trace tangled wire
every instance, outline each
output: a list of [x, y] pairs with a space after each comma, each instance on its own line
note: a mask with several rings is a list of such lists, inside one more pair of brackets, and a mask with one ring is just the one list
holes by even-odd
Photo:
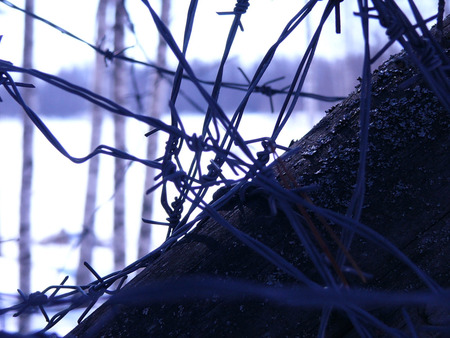
[[[22, 11], [89, 46], [109, 60], [118, 59], [151, 67], [173, 80], [169, 104], [171, 123], [165, 123], [158, 119], [135, 113], [104, 97], [52, 75], [15, 66], [9, 62], [0, 59], [0, 84], [25, 112], [34, 124], [54, 147], [73, 162], [80, 163], [100, 154], [137, 162], [157, 170], [156, 184], [148, 189], [149, 194], [162, 187], [160, 201], [167, 215], [166, 222], [145, 220], [150, 223], [167, 225], [168, 229], [167, 239], [161, 246], [123, 269], [102, 277], [89, 264], [85, 264], [95, 277], [95, 281], [86, 285], [66, 285], [67, 277], [58, 285], [53, 285], [27, 296], [19, 290], [21, 301], [16, 305], [0, 310], [0, 314], [15, 312], [14, 317], [30, 311], [40, 311], [47, 323], [42, 332], [49, 330], [73, 309], [85, 308], [78, 322], [84, 319], [93, 306], [107, 295], [117, 294], [130, 274], [148, 265], [186, 234], [199, 222], [207, 217], [212, 217], [246, 245], [315, 291], [318, 299], [330, 306], [342, 295], [336, 283], [330, 280], [331, 291], [324, 295], [322, 289], [272, 250], [227, 223], [216, 211], [224, 205], [249, 182], [261, 186], [280, 201], [292, 199], [338, 224], [345, 225], [341, 245], [347, 249], [351, 244], [354, 232], [350, 229], [358, 227], [364, 200], [369, 117], [371, 97], [371, 66], [393, 42], [399, 42], [408, 54], [444, 107], [450, 112], [450, 85], [448, 79], [449, 63], [441, 48], [430, 34], [426, 24], [435, 19], [442, 23], [443, 9], [441, 0], [438, 15], [427, 19], [422, 18], [413, 1], [409, 2], [417, 24], [412, 24], [393, 0], [372, 0], [372, 6], [365, 0], [358, 0], [359, 12], [365, 44], [361, 91], [360, 120], [360, 157], [356, 184], [346, 216], [339, 216], [310, 204], [303, 198], [295, 194], [287, 196], [267, 169], [268, 162], [277, 149], [287, 149], [277, 144], [277, 138], [289, 120], [300, 97], [305, 96], [302, 90], [324, 25], [334, 12], [337, 34], [341, 31], [340, 0], [331, 0], [327, 2], [320, 20], [289, 87], [280, 89], [269, 87], [275, 80], [260, 84], [278, 48], [311, 12], [319, 1], [309, 0], [289, 21], [277, 40], [267, 52], [247, 84], [230, 84], [223, 81], [224, 68], [239, 27], [243, 31], [242, 19], [249, 7], [249, 0], [238, 0], [232, 11], [217, 13], [234, 16], [224, 52], [214, 81], [205, 81], [198, 78], [185, 57], [191, 36], [187, 33], [181, 50], [170, 32], [147, 0], [142, 0], [157, 29], [180, 64], [174, 72], [151, 63], [134, 60], [121, 53], [113, 53], [88, 43], [54, 24], [29, 12]], [[147, 134], [164, 133], [167, 138], [164, 156], [157, 159], [138, 158], [124, 151], [102, 144], [84, 157], [75, 157], [69, 154], [47, 126], [22, 98], [19, 88], [31, 85], [13, 81], [11, 73], [26, 73], [116, 114], [140, 121], [152, 130]], [[285, 98], [271, 135], [259, 140], [262, 149], [255, 154], [248, 145], [256, 140], [244, 140], [239, 131], [239, 125], [251, 96], [257, 94], [267, 95], [271, 100], [273, 95], [281, 95]], [[181, 117], [176, 108], [182, 81], [190, 81], [207, 104], [203, 125], [198, 134], [187, 135]], [[243, 91], [245, 94], [230, 119], [218, 103], [221, 91], [225, 87]], [[385, 30], [389, 40], [379, 52], [371, 56], [369, 38], [369, 20], [377, 20]], [[393, 247], [388, 247], [403, 261], [411, 267], [434, 293], [429, 299], [437, 300], [440, 287]], [[237, 283], [226, 287], [212, 283], [219, 292], [226, 294], [237, 289], [264, 294], [269, 298], [278, 296]], [[192, 0], [187, 15], [185, 31], [191, 33], [198, 1]], [[224, 187], [211, 205], [204, 198], [211, 187]], [[186, 167], [180, 160], [181, 152], [193, 153], [193, 161]], [[223, 173], [224, 166], [228, 167], [239, 179], [229, 179]], [[177, 196], [170, 196], [168, 186], [176, 187]], [[206, 153], [215, 155], [207, 164], [204, 172]], [[335, 263], [338, 271], [345, 257], [340, 257]], [[61, 309], [50, 317], [47, 312], [52, 308]], [[383, 244], [382, 239], [371, 233], [371, 237]], [[317, 99], [332, 100], [319, 95], [312, 95]], [[19, 9], [7, 0], [0, 2]], [[325, 331], [327, 315], [320, 329]], [[352, 296], [356, 302], [359, 297]], [[206, 86], [212, 86], [211, 92]], [[209, 289], [205, 284], [202, 289]], [[389, 333], [389, 328], [382, 327]]]

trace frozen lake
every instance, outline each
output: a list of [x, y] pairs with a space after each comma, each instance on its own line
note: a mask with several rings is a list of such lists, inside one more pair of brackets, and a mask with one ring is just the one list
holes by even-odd
[[[61, 155], [36, 129], [34, 143], [34, 158], [32, 213], [32, 259], [33, 263], [32, 280], [32, 291], [42, 290], [50, 285], [59, 284], [65, 275], [71, 276], [67, 284], [73, 283], [78, 260], [77, 234], [81, 232], [87, 179], [88, 163], [75, 164]], [[5, 277], [0, 280], [0, 294], [17, 294], [18, 282], [18, 248], [19, 200], [21, 173], [22, 126], [20, 119], [8, 118], [0, 118], [0, 238], [4, 241], [1, 245], [0, 268]], [[144, 187], [144, 166], [134, 162], [126, 173], [126, 219], [127, 265], [137, 259], [137, 243], [141, 217], [141, 208], [144, 189], [150, 187]], [[44, 118], [45, 123], [71, 155], [81, 157], [89, 153], [90, 133], [90, 119], [87, 114], [80, 118]], [[101, 154], [95, 230], [97, 237], [107, 245], [111, 242], [112, 232], [113, 158]], [[239, 128], [245, 139], [252, 139], [270, 135], [276, 120], [277, 116], [269, 113], [259, 114], [253, 113], [245, 115]], [[303, 135], [321, 118], [321, 114], [310, 114], [297, 112], [292, 118], [277, 140], [282, 146], [288, 146], [292, 139], [298, 139]], [[138, 157], [144, 158], [147, 140], [144, 134], [149, 131], [147, 126], [135, 121], [127, 121], [127, 147], [129, 152]], [[95, 248], [92, 265], [102, 276], [113, 271], [113, 257], [109, 246]], [[204, 117], [200, 114], [183, 114], [182, 119], [188, 134], [199, 133]], [[113, 145], [113, 124], [111, 118], [106, 118], [103, 124], [101, 144]], [[49, 244], [41, 244], [44, 240], [62, 231], [74, 235], [68, 243], [63, 245]], [[16, 320], [11, 313], [0, 317], [0, 330], [16, 331]], [[164, 240], [167, 229], [161, 226], [154, 226], [152, 244], [154, 249]], [[63, 334], [73, 327], [76, 318], [68, 318], [55, 327], [56, 333]], [[166, 217], [162, 209], [156, 205], [154, 220], [164, 221]], [[32, 322], [36, 330], [44, 327], [44, 319], [40, 316]], [[166, 135], [159, 133], [159, 148], [162, 155], [166, 139]], [[0, 308], [7, 306], [12, 297], [0, 298]], [[260, 143], [255, 143], [255, 152], [261, 150]], [[157, 190], [155, 197], [157, 203], [159, 195]], [[162, 120], [169, 121], [167, 116]]]

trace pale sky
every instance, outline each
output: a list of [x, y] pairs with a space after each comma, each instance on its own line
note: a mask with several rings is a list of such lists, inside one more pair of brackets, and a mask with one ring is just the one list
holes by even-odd
[[[244, 64], [260, 60], [268, 49], [275, 41], [288, 21], [306, 2], [297, 0], [260, 0], [250, 2], [250, 7], [242, 19], [245, 31], [239, 32], [230, 57], [238, 56]], [[216, 11], [233, 11], [235, 0], [204, 0], [199, 2], [196, 20], [187, 59], [201, 59], [206, 61], [219, 58], [222, 54], [232, 16], [218, 16]], [[45, 72], [55, 73], [62, 68], [69, 68], [94, 60], [94, 52], [91, 48], [36, 20], [35, 37], [35, 68]], [[95, 18], [98, 1], [88, 0], [35, 0], [35, 13], [43, 17], [85, 40], [95, 44]], [[360, 20], [352, 14], [356, 9], [356, 1], [342, 2], [342, 26], [343, 34], [337, 36], [334, 31], [334, 14], [325, 27], [322, 40], [316, 53], [333, 57], [342, 56], [347, 49], [355, 52], [360, 49]], [[24, 15], [0, 2], [0, 34], [4, 35], [0, 45], [0, 59], [8, 60], [17, 65], [21, 64]], [[148, 56], [153, 58], [157, 37], [153, 22], [147, 9], [140, 0], [127, 0], [127, 5], [139, 39], [139, 43], [144, 47]], [[171, 28], [180, 46], [188, 7], [190, 1], [186, 0], [172, 0], [171, 19]], [[305, 46], [307, 28], [306, 23], [280, 47], [279, 54], [291, 57], [300, 57]], [[437, 1], [416, 1], [424, 16], [430, 16], [436, 11]], [[326, 1], [319, 1], [311, 19], [314, 27], [322, 12]], [[127, 51], [127, 55], [143, 60], [140, 50], [136, 47]], [[16, 5], [23, 8], [25, 0], [10, 0]], [[136, 44], [130, 33], [127, 45], [132, 46]], [[149, 1], [159, 11], [159, 1]], [[383, 33], [377, 35], [375, 39], [384, 39]], [[373, 28], [379, 25], [373, 19]], [[401, 0], [399, 4], [406, 4], [407, 0]]]

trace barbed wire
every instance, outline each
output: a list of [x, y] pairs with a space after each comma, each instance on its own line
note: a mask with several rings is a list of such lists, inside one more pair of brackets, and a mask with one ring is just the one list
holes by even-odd
[[[169, 103], [171, 122], [165, 123], [149, 116], [135, 113], [102, 96], [50, 74], [15, 66], [9, 62], [0, 59], [0, 84], [25, 112], [35, 125], [54, 147], [73, 162], [82, 163], [99, 154], [105, 154], [149, 166], [157, 170], [156, 184], [146, 192], [151, 194], [161, 187], [160, 202], [167, 215], [166, 221], [144, 220], [150, 223], [168, 226], [167, 238], [160, 247], [121, 270], [102, 277], [88, 263], [84, 264], [96, 279], [87, 285], [66, 285], [68, 276], [61, 283], [27, 295], [19, 289], [20, 303], [0, 310], [0, 316], [13, 311], [15, 316], [31, 312], [40, 312], [47, 323], [41, 332], [47, 332], [74, 309], [84, 309], [77, 322], [82, 321], [100, 299], [108, 299], [112, 302], [134, 302], [137, 295], [145, 294], [149, 297], [177, 297], [176, 289], [197, 297], [215, 292], [231, 298], [242, 292], [262, 298], [287, 299], [310, 306], [306, 299], [314, 299], [324, 310], [319, 335], [324, 333], [332, 307], [341, 307], [343, 296], [347, 300], [343, 308], [359, 332], [365, 332], [363, 323], [368, 322], [387, 333], [399, 335], [398, 331], [382, 323], [361, 306], [379, 302], [392, 305], [424, 304], [431, 302], [450, 305], [448, 292], [443, 289], [388, 240], [360, 222], [364, 198], [371, 94], [371, 66], [392, 43], [400, 43], [445, 108], [450, 111], [449, 63], [445, 54], [430, 34], [426, 23], [442, 16], [442, 2], [438, 15], [428, 19], [422, 18], [413, 1], [409, 1], [417, 24], [412, 24], [393, 0], [372, 0], [372, 8], [366, 0], [357, 0], [364, 41], [364, 61], [361, 84], [359, 165], [356, 185], [346, 214], [342, 215], [327, 209], [316, 206], [296, 192], [282, 188], [275, 178], [269, 163], [276, 150], [295, 151], [277, 144], [277, 138], [290, 120], [300, 96], [325, 100], [338, 99], [303, 92], [303, 87], [324, 25], [334, 12], [337, 34], [341, 31], [340, 0], [331, 0], [326, 4], [315, 32], [300, 62], [289, 87], [277, 89], [271, 87], [279, 78], [260, 83], [278, 48], [311, 12], [319, 1], [310, 0], [289, 21], [275, 43], [269, 49], [251, 79], [241, 70], [247, 84], [228, 83], [223, 81], [224, 68], [234, 39], [239, 30], [243, 31], [242, 18], [249, 7], [249, 0], [238, 0], [232, 11], [217, 14], [234, 15], [222, 58], [214, 81], [200, 80], [186, 58], [198, 1], [191, 1], [186, 22], [184, 41], [181, 50], [169, 30], [147, 0], [142, 1], [151, 16], [158, 31], [179, 62], [177, 70], [172, 71], [147, 61], [143, 62], [127, 57], [124, 51], [112, 52], [93, 45], [45, 19], [24, 10], [5, 0], [0, 1], [5, 4], [47, 24], [74, 39], [85, 44], [110, 61], [116, 59], [153, 68], [159, 73], [171, 79], [172, 87]], [[201, 221], [212, 218], [250, 248], [304, 285], [308, 289], [275, 291], [240, 281], [222, 282], [210, 277], [207, 284], [182, 279], [182, 284], [153, 284], [143, 289], [119, 292], [130, 274], [144, 268], [160, 256]], [[69, 154], [47, 126], [22, 98], [19, 88], [33, 85], [14, 81], [11, 73], [26, 73], [114, 113], [145, 123], [150, 130], [146, 136], [162, 132], [167, 138], [164, 155], [157, 159], [143, 159], [106, 145], [100, 145], [85, 157], [75, 157]], [[343, 228], [343, 245], [348, 249], [355, 233], [383, 248], [408, 266], [429, 288], [430, 292], [407, 298], [365, 293], [348, 293], [339, 288], [344, 281], [335, 280], [331, 268], [322, 264], [321, 254], [304, 232], [302, 222], [292, 207], [293, 203], [306, 208]], [[267, 192], [275, 206], [286, 215], [327, 286], [326, 290], [269, 247], [228, 223], [217, 211], [247, 187], [249, 183]], [[284, 101], [270, 136], [255, 140], [245, 140], [238, 129], [249, 99], [254, 94], [267, 95], [273, 112], [272, 95], [284, 95]], [[182, 82], [187, 80], [192, 83], [207, 105], [204, 122], [198, 134], [189, 135], [177, 110], [177, 100], [180, 95]], [[389, 41], [380, 51], [371, 57], [369, 39], [369, 20], [377, 20], [385, 29]], [[230, 118], [218, 103], [223, 87], [246, 92]], [[209, 188], [222, 186], [211, 203], [204, 200]], [[183, 152], [191, 153], [193, 160], [189, 163], [182, 163], [179, 155]], [[262, 149], [255, 153], [248, 147], [250, 143], [260, 142]], [[346, 258], [342, 252], [337, 258], [337, 265], [342, 268]], [[223, 171], [225, 165], [237, 178], [227, 178]], [[171, 196], [169, 186], [177, 190], [176, 196]], [[290, 297], [280, 296], [279, 292], [288, 292]], [[317, 297], [304, 297], [314, 291]], [[204, 86], [212, 86], [211, 94]], [[409, 320], [408, 313], [404, 312], [405, 321]], [[57, 312], [49, 317], [50, 311]]]

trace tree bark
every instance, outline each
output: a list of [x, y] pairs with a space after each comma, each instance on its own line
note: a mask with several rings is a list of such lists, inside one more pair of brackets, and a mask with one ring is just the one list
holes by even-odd
[[[95, 217], [95, 211], [97, 196], [99, 162], [100, 158], [96, 155], [89, 161], [88, 178], [84, 212], [83, 227], [80, 242], [80, 254], [76, 277], [77, 285], [84, 285], [92, 281], [93, 277], [89, 270], [84, 266], [84, 262], [92, 262], [92, 254], [96, 239], [94, 231]], [[102, 115], [100, 109], [97, 105], [92, 105], [92, 113], [91, 150], [99, 145], [101, 137]], [[94, 80], [94, 92], [100, 94], [104, 91], [105, 77], [105, 70], [104, 58], [101, 54], [96, 54]], [[97, 42], [100, 44], [106, 33], [106, 11], [108, 0], [100, 0], [97, 11]]]
[[[117, 158], [115, 159], [114, 180], [115, 187], [114, 202], [114, 232], [113, 237], [114, 265], [115, 269], [122, 269], [125, 265], [125, 183], [126, 161]], [[125, 27], [126, 13], [123, 0], [115, 0], [115, 7], [114, 44], [115, 53], [120, 53], [124, 51], [125, 47]], [[127, 80], [126, 64], [121, 60], [116, 58], [114, 61], [114, 99], [116, 103], [125, 106], [125, 99], [127, 88]], [[125, 117], [115, 113], [114, 118], [114, 132], [115, 146], [117, 149], [126, 150], [125, 133]]]
[[[157, 71], [153, 77], [152, 91], [150, 106], [150, 116], [160, 119], [161, 114], [162, 102], [164, 95], [162, 79], [161, 75]], [[138, 257], [142, 257], [148, 253], [151, 246], [151, 224], [142, 221], [140, 230], [138, 248]], [[157, 55], [156, 64], [160, 67], [165, 67], [166, 63], [166, 57], [167, 45], [164, 39], [160, 35], [157, 51]], [[144, 192], [142, 211], [142, 219], [151, 219], [153, 212], [153, 194], [146, 196]], [[148, 139], [146, 158], [151, 159], [156, 158], [157, 148], [158, 148], [157, 135], [153, 135]], [[169, 21], [170, 8], [171, 0], [162, 0], [161, 19], [167, 26]], [[155, 169], [147, 166], [145, 176], [145, 190], [146, 190], [153, 185], [155, 174]]]
[[[450, 153], [449, 112], [445, 110], [403, 52], [392, 57], [373, 73], [372, 84], [373, 92], [370, 123], [370, 144], [362, 222], [389, 240], [442, 287], [449, 289], [450, 225]], [[110, 337], [122, 335], [133, 336], [283, 336], [316, 337], [323, 312], [318, 308], [295, 307], [263, 299], [209, 297], [193, 300], [172, 296], [165, 301], [155, 292], [151, 293], [152, 286], [179, 280], [181, 284], [188, 276], [213, 276], [225, 279], [236, 278], [257, 282], [261, 285], [272, 285], [275, 290], [283, 285], [297, 285], [297, 281], [241, 243], [229, 232], [211, 218], [200, 224], [189, 234], [148, 264], [144, 270], [118, 293], [125, 296], [109, 300], [76, 327], [67, 337], [88, 335]], [[314, 204], [344, 214], [353, 192], [359, 158], [359, 116], [360, 92], [358, 87], [348, 98], [328, 111], [326, 116], [302, 139], [292, 144], [293, 152], [281, 157], [283, 167], [276, 162], [270, 166], [280, 181], [290, 173], [305, 186], [316, 184], [319, 188], [309, 194]], [[242, 201], [238, 198], [219, 213], [233, 226], [267, 245], [313, 280], [320, 281], [320, 277], [294, 232], [286, 216], [279, 209], [275, 216], [269, 211], [270, 200], [261, 193]], [[350, 252], [362, 271], [372, 274], [365, 285], [355, 276], [347, 275], [351, 289], [398, 291], [425, 290], [425, 285], [410, 269], [378, 246], [361, 236], [355, 236]], [[410, 306], [406, 309], [414, 326], [427, 325], [450, 326], [449, 310], [431, 306]], [[327, 330], [327, 337], [353, 337], [358, 335], [348, 318], [338, 311], [332, 311]], [[372, 309], [371, 313], [386, 324], [407, 332], [407, 324], [400, 308], [386, 307]], [[449, 24], [448, 20], [443, 45], [449, 55]], [[421, 336], [439, 336], [429, 332], [420, 332]], [[368, 331], [374, 336], [384, 336], [378, 331]], [[179, 295], [178, 290], [173, 288], [173, 295]]]
[[[32, 122], [24, 112], [23, 115], [23, 134], [22, 175], [20, 201], [20, 228], [19, 233], [20, 237], [19, 246], [19, 262], [20, 266], [19, 281], [19, 286], [22, 292], [27, 295], [30, 294], [31, 288], [31, 206], [33, 163], [33, 144], [34, 126]], [[33, 44], [34, 26], [33, 19], [30, 15], [25, 15], [23, 62], [23, 68], [32, 68], [33, 62]], [[33, 90], [27, 89], [23, 91], [23, 99], [27, 104], [35, 109], [37, 99]], [[19, 332], [26, 333], [30, 330], [30, 317], [26, 314], [19, 319]], [[26, 0], [25, 9], [29, 12], [34, 13], [34, 0]], [[23, 74], [23, 83], [32, 83], [32, 77], [27, 74]]]

